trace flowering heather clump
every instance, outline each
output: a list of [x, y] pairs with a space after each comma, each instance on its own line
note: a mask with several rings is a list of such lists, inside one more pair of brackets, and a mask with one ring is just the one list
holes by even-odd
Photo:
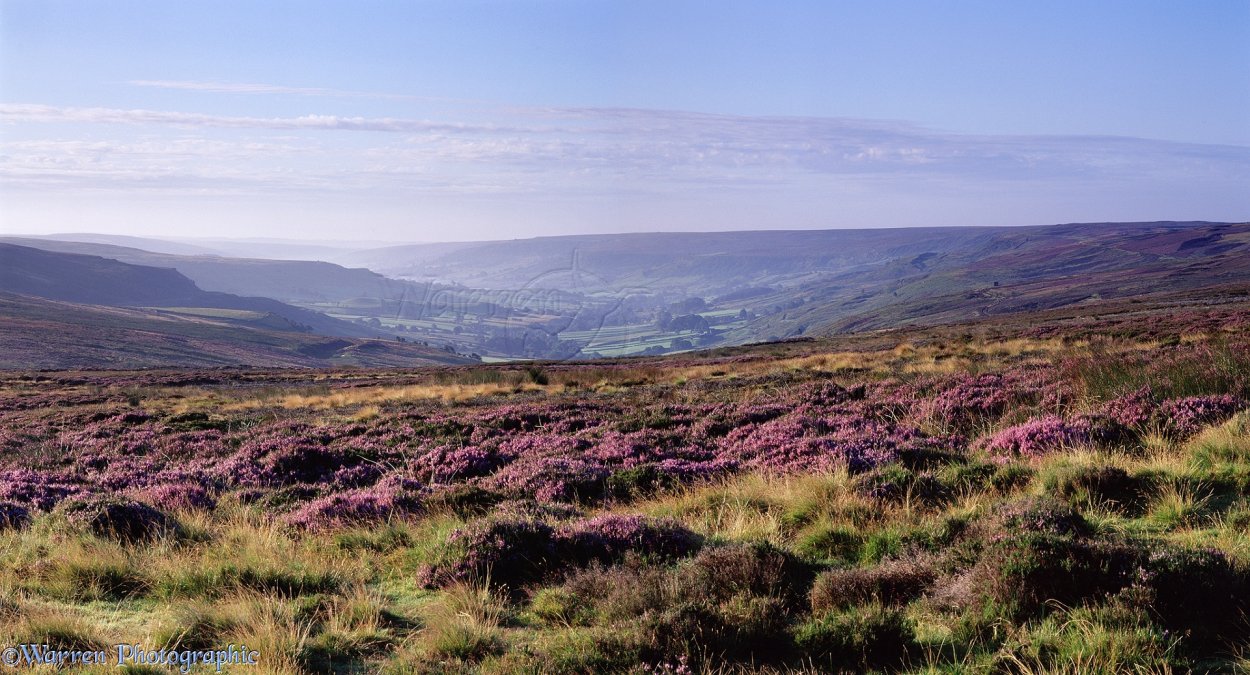
[[345, 466], [335, 471], [329, 481], [333, 485], [348, 488], [361, 487], [375, 482], [382, 475], [384, 468], [375, 463], [368, 463]]
[[1089, 421], [1080, 419], [1069, 422], [1057, 416], [1048, 416], [1004, 429], [995, 434], [984, 443], [984, 447], [992, 454], [1002, 458], [1017, 456], [1036, 458], [1064, 448], [1089, 442], [1090, 438]]
[[212, 510], [216, 505], [216, 499], [200, 484], [185, 482], [156, 485], [143, 489], [137, 493], [139, 499], [163, 511], [180, 510]]
[[333, 528], [413, 513], [420, 509], [423, 486], [415, 481], [392, 476], [385, 479], [372, 487], [333, 493], [317, 499], [298, 509], [287, 516], [287, 522], [298, 527], [315, 530]]
[[247, 443], [236, 453], [218, 467], [218, 475], [224, 480], [243, 486], [258, 486], [265, 487], [287, 485], [294, 483], [316, 483], [328, 481], [343, 467], [362, 463], [359, 457], [346, 454], [337, 449], [324, 446], [300, 433], [294, 433], [287, 436], [269, 437]]
[[574, 457], [539, 457], [532, 459], [523, 459], [510, 464], [492, 477], [492, 486], [506, 493], [521, 497], [530, 496], [543, 502], [570, 502], [599, 496], [610, 473], [607, 467], [600, 463]]
[[111, 538], [124, 542], [135, 542], [147, 540], [163, 534], [178, 534], [181, 530], [180, 524], [174, 519], [149, 505], [136, 501], [108, 498], [95, 497], [84, 499], [72, 499], [61, 504], [59, 508], [71, 526], [82, 528], [98, 536]]
[[562, 547], [567, 551], [566, 555], [583, 564], [593, 561], [609, 564], [620, 561], [631, 553], [662, 560], [667, 560], [686, 556], [697, 550], [702, 541], [698, 535], [675, 523], [650, 519], [641, 516], [609, 514], [570, 524], [557, 531], [557, 538]]
[[1230, 394], [1217, 396], [1199, 396], [1168, 400], [1160, 405], [1157, 413], [1160, 425], [1169, 436], [1177, 440], [1184, 440], [1196, 434], [1205, 427], [1225, 421], [1244, 406], [1244, 402]]
[[29, 511], [26, 507], [10, 502], [0, 502], [0, 532], [10, 529], [20, 529], [26, 526], [30, 521], [30, 515]]
[[1004, 377], [998, 374], [985, 374], [977, 376], [966, 375], [956, 379], [929, 401], [928, 410], [930, 414], [955, 428], [966, 429], [981, 421], [996, 418], [1002, 414], [1015, 397]]
[[574, 437], [556, 433], [520, 433], [508, 436], [499, 442], [499, 453], [506, 458], [522, 457], [555, 456], [566, 455], [578, 452], [585, 449], [585, 443]]
[[899, 441], [910, 440], [912, 432], [893, 428], [880, 421], [857, 415], [818, 419], [802, 415], [789, 415], [763, 424], [746, 426], [735, 430], [721, 440], [720, 447], [725, 454], [748, 467], [779, 473], [826, 471], [844, 465], [855, 471], [864, 471], [896, 459]]
[[473, 446], [461, 447], [439, 446], [428, 451], [414, 462], [414, 468], [418, 474], [432, 483], [450, 483], [460, 479], [489, 475], [509, 461], [511, 457], [496, 450]]
[[473, 582], [489, 580], [493, 585], [513, 587], [539, 580], [547, 573], [557, 556], [553, 528], [547, 524], [531, 520], [511, 520], [491, 518], [472, 522], [452, 533], [447, 540], [441, 558], [422, 573], [423, 581], [427, 586], [436, 587], [458, 582]]
[[50, 510], [63, 500], [69, 497], [83, 494], [87, 491], [80, 485], [66, 477], [54, 473], [23, 469], [18, 469], [0, 473], [0, 500], [11, 501], [27, 505], [36, 510], [43, 511]]
[[1149, 386], [1144, 386], [1135, 391], [1111, 400], [1104, 404], [1099, 411], [1100, 414], [1127, 428], [1141, 430], [1147, 427], [1156, 414], [1158, 407], [1158, 403]]

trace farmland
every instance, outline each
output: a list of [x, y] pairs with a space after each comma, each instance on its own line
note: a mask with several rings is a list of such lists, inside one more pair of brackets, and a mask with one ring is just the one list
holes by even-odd
[[90, 647], [122, 642], [185, 649], [244, 643], [262, 654], [261, 672], [899, 672], [1153, 672], [1244, 669], [1250, 590], [1250, 298], [1232, 289], [1220, 294], [1099, 305], [1102, 311], [1036, 313], [999, 320], [756, 345], [645, 359], [384, 369], [5, 372], [0, 388], [0, 642]]

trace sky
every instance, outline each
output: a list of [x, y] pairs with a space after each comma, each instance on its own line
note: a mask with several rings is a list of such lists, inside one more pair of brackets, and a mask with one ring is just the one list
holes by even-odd
[[0, 0], [0, 233], [90, 232], [175, 237], [268, 237], [312, 240], [453, 241], [601, 232], [1043, 224], [1061, 222], [1250, 219], [1250, 1], [898, 2], [571, 1], [447, 2]]

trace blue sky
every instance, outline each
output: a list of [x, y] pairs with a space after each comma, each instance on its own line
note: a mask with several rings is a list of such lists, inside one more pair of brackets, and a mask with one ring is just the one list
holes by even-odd
[[574, 232], [1024, 224], [1077, 220], [1250, 219], [1250, 2], [519, 2], [173, 2], [0, 0], [0, 228], [7, 232], [91, 231], [136, 234], [433, 240], [503, 238]]

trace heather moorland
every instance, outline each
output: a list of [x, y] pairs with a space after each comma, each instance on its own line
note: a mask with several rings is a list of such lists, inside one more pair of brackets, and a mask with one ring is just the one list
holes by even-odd
[[1157, 300], [967, 324], [771, 343], [649, 359], [437, 367], [421, 370], [8, 371], [0, 379], [0, 641], [11, 644], [50, 642], [66, 648], [130, 643], [189, 649], [244, 643], [262, 653], [261, 671], [286, 673], [397, 672], [1228, 672], [1247, 667], [1250, 600], [1250, 302], [1231, 290], [1212, 300]]

